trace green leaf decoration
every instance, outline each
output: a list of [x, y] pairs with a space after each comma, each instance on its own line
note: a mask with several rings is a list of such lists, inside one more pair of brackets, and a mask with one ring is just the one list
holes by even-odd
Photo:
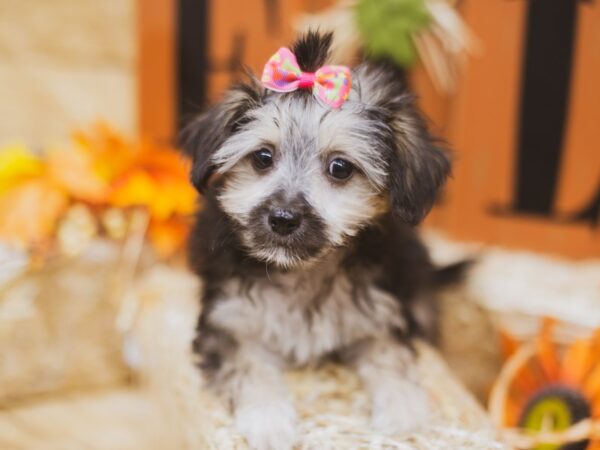
[[401, 66], [409, 67], [417, 61], [417, 53], [411, 35], [421, 30], [430, 23], [431, 18], [423, 0], [359, 0], [356, 5], [355, 13], [358, 28], [362, 36], [366, 52], [372, 56], [389, 58]]

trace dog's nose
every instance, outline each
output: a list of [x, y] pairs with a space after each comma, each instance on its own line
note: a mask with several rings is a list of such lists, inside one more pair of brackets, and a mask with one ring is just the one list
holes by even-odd
[[293, 232], [300, 226], [302, 219], [302, 215], [298, 212], [292, 210], [279, 208], [271, 210], [269, 217], [269, 224], [273, 232], [277, 233], [283, 236], [289, 235]]

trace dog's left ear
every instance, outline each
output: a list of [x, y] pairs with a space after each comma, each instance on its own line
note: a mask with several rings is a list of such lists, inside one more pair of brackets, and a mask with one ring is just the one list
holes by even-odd
[[237, 85], [228, 91], [221, 102], [211, 107], [189, 123], [181, 132], [179, 138], [180, 145], [183, 149], [192, 159], [191, 181], [198, 191], [202, 193], [207, 189], [209, 180], [216, 168], [212, 160], [213, 155], [225, 142], [231, 136], [247, 121], [247, 113], [261, 103], [263, 90], [253, 78], [248, 83]]
[[356, 74], [358, 79], [358, 90], [361, 100], [372, 108], [373, 113], [386, 123], [390, 135], [388, 140], [389, 184], [390, 205], [394, 216], [406, 223], [413, 225], [420, 223], [432, 207], [440, 190], [450, 173], [451, 165], [449, 156], [439, 141], [430, 134], [425, 119], [414, 103], [414, 97], [408, 90], [404, 73], [389, 63], [373, 63], [367, 62], [359, 67]]

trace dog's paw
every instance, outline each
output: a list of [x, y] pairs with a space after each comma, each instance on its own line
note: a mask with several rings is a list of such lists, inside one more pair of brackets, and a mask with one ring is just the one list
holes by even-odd
[[382, 391], [378, 393], [373, 400], [372, 423], [374, 428], [383, 433], [389, 435], [397, 435], [412, 431], [420, 427], [425, 424], [430, 414], [430, 400], [428, 394], [423, 388], [416, 384], [407, 381], [399, 383], [393, 383], [388, 392]]
[[286, 402], [247, 406], [237, 409], [235, 421], [237, 429], [246, 439], [250, 447], [254, 450], [291, 450], [296, 440], [296, 414], [292, 404]]

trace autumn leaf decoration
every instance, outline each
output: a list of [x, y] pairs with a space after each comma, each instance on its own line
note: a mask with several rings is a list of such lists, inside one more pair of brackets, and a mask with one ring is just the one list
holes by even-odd
[[147, 236], [160, 255], [169, 255], [181, 248], [187, 234], [189, 219], [195, 208], [196, 196], [188, 181], [188, 163], [176, 149], [146, 140], [129, 140], [104, 124], [97, 124], [88, 131], [74, 132], [70, 145], [49, 148], [38, 155], [22, 145], [12, 145], [0, 149], [0, 239], [32, 249], [48, 248], [58, 238], [74, 236], [72, 230], [85, 223], [86, 236], [98, 230], [114, 237], [121, 235], [127, 221], [127, 214], [133, 209], [146, 211], [149, 217]]
[[0, 222], [0, 238], [22, 245], [43, 246], [52, 234], [59, 218], [66, 210], [68, 203], [68, 198], [65, 192], [53, 183], [48, 175], [48, 169], [46, 164], [32, 153], [23, 145], [11, 145], [0, 150], [0, 214], [2, 218]]
[[497, 424], [507, 429], [507, 438], [515, 448], [524, 448], [544, 450], [600, 450], [600, 330], [587, 337], [577, 339], [567, 344], [558, 344], [554, 336], [555, 320], [545, 319], [537, 338], [520, 346], [510, 335], [504, 334], [502, 342], [508, 358], [490, 396], [490, 413]]

